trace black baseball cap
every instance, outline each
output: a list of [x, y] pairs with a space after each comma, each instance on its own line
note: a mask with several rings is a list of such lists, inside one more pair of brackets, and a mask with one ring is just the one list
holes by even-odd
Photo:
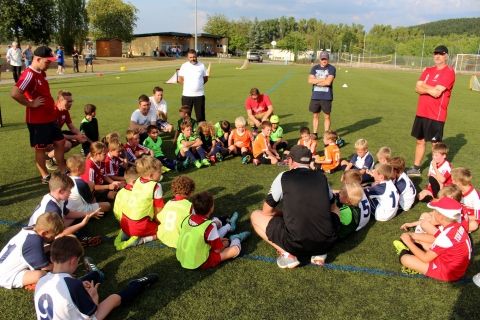
[[434, 54], [437, 53], [444, 54], [448, 54], [448, 48], [446, 46], [442, 45], [438, 46], [434, 49]]
[[312, 154], [310, 150], [306, 147], [301, 145], [295, 145], [290, 149], [290, 153], [288, 155], [293, 161], [302, 164], [310, 164], [310, 163], [312, 159]]
[[52, 50], [52, 49], [46, 46], [39, 46], [41, 47], [37, 47], [34, 52], [34, 56], [40, 57], [43, 58], [48, 58], [48, 60], [53, 62], [57, 60], [55, 56], [53, 55]]

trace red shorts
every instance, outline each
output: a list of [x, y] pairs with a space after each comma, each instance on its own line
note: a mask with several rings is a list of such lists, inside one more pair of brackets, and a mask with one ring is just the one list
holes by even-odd
[[213, 268], [217, 266], [221, 263], [221, 258], [220, 253], [214, 252], [216, 251], [211, 250], [208, 259], [199, 267], [202, 269], [206, 269]]
[[159, 225], [156, 221], [152, 221], [148, 216], [140, 220], [131, 220], [123, 214], [120, 223], [122, 231], [129, 236], [136, 236], [141, 237], [152, 236], [156, 235], [158, 226]]
[[433, 261], [429, 263], [428, 269], [425, 275], [428, 277], [442, 281], [450, 282], [459, 280], [462, 277], [456, 277], [451, 275], [451, 271], [447, 266], [440, 264], [437, 262], [435, 270], [433, 267], [434, 265]]

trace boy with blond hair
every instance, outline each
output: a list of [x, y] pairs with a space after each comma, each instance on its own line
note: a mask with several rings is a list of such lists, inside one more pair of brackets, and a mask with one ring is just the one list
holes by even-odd
[[417, 192], [415, 186], [411, 180], [405, 172], [405, 162], [404, 158], [400, 157], [394, 157], [388, 162], [392, 167], [394, 172], [394, 176], [393, 181], [399, 193], [400, 198], [399, 203], [400, 208], [404, 211], [408, 211], [414, 204]]
[[[365, 226], [370, 220], [371, 215], [372, 211], [371, 209], [370, 202], [363, 189], [362, 190], [362, 196], [357, 206], [360, 208], [360, 215], [361, 217], [359, 225], [356, 230], [359, 230]], [[343, 173], [340, 181], [344, 184], [361, 184], [362, 176], [358, 170], [348, 170]]]
[[391, 158], [392, 152], [390, 147], [384, 146], [383, 148], [382, 146], [376, 154], [377, 162], [383, 164], [388, 164]]
[[36, 284], [40, 278], [46, 274], [47, 270], [51, 269], [50, 262], [44, 250], [44, 243], [53, 241], [55, 237], [64, 230], [64, 225], [62, 219], [57, 213], [51, 212], [46, 212], [39, 216], [34, 226], [22, 228], [20, 232], [11, 239], [0, 252], [0, 287], [9, 289], [27, 287]]
[[[331, 213], [339, 215], [340, 225], [338, 233], [337, 232], [339, 239], [344, 239], [352, 233], [359, 230], [365, 226], [369, 220], [369, 216], [365, 217], [362, 215], [359, 206], [364, 194], [362, 187], [359, 183], [345, 183], [339, 191], [337, 201], [331, 205]], [[361, 221], [366, 219], [368, 221]]]
[[370, 201], [371, 208], [377, 221], [388, 221], [395, 217], [398, 210], [399, 194], [392, 180], [394, 176], [393, 169], [389, 164], [378, 164], [373, 170], [369, 172], [374, 179], [374, 182], [372, 186], [365, 189], [365, 192]]
[[280, 157], [278, 153], [270, 144], [270, 136], [272, 129], [272, 124], [268, 121], [263, 121], [260, 126], [262, 131], [257, 135], [253, 144], [253, 161], [254, 165], [269, 164], [276, 165]]
[[433, 198], [437, 198], [437, 195], [441, 188], [452, 183], [451, 176], [451, 172], [452, 168], [451, 164], [447, 161], [448, 147], [443, 143], [437, 143], [432, 146], [432, 161], [431, 161], [428, 173], [428, 184], [426, 188], [419, 193], [419, 200], [427, 202]]
[[67, 207], [69, 210], [83, 212], [90, 212], [99, 209], [103, 212], [107, 212], [111, 210], [111, 204], [108, 202], [96, 202], [93, 193], [94, 185], [93, 183], [89, 184], [82, 179], [81, 176], [85, 169], [85, 160], [79, 153], [68, 158], [66, 163], [70, 173], [70, 177], [74, 183], [74, 184], [67, 202]]
[[480, 195], [471, 182], [472, 180], [472, 175], [470, 170], [463, 167], [452, 169], [451, 173], [452, 181], [454, 185], [458, 186], [462, 193], [461, 203], [463, 204], [464, 210], [467, 214], [470, 220], [474, 220], [480, 223]]
[[367, 172], [368, 170], [372, 170], [374, 166], [374, 160], [373, 156], [369, 153], [368, 148], [368, 144], [367, 140], [363, 139], [358, 139], [355, 143], [355, 153], [350, 160], [351, 161], [343, 160], [341, 162], [341, 169], [347, 171], [351, 169], [359, 170], [362, 175], [362, 183], [371, 182], [372, 178]]
[[324, 152], [324, 156], [315, 156], [315, 164], [320, 164], [323, 171], [327, 173], [332, 173], [336, 171], [340, 165], [340, 150], [336, 142], [338, 137], [335, 131], [328, 130], [324, 132], [323, 138], [323, 142], [325, 146]]
[[228, 139], [228, 149], [231, 154], [236, 155], [240, 154], [242, 158], [242, 164], [248, 164], [251, 159], [252, 148], [253, 136], [250, 130], [246, 129], [246, 121], [244, 117], [240, 116], [235, 119], [235, 128], [231, 132]]
[[157, 238], [166, 245], [173, 248], [177, 248], [177, 244], [182, 222], [187, 217], [192, 213], [192, 204], [188, 199], [193, 193], [195, 189], [195, 182], [190, 178], [186, 176], [177, 176], [172, 182], [171, 187], [174, 197], [166, 203], [164, 207], [157, 216], [157, 220], [160, 222], [157, 232]]
[[[400, 237], [402, 241], [395, 241], [394, 244], [397, 253], [400, 257], [400, 263], [403, 265], [402, 272], [407, 273], [419, 273], [431, 278], [443, 281], [456, 281], [461, 279], [465, 274], [471, 258], [472, 245], [465, 226], [459, 222], [461, 217], [462, 205], [454, 199], [448, 197], [444, 197], [438, 200], [428, 203], [429, 208], [433, 209], [433, 215], [435, 219], [439, 224], [439, 228], [432, 234], [418, 234], [409, 232], [403, 233]], [[425, 238], [434, 238], [431, 247], [422, 249], [415, 244]]]

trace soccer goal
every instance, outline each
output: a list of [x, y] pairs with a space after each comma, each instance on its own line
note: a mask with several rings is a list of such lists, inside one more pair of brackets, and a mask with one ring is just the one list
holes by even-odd
[[457, 54], [456, 56], [455, 67], [455, 72], [458, 73], [476, 73], [480, 72], [480, 55], [478, 54]]
[[359, 63], [382, 64], [391, 64], [393, 60], [393, 56], [392, 54], [386, 55], [372, 55], [356, 54], [352, 54], [345, 52], [344, 52], [340, 55], [339, 59], [341, 62], [354, 64], [352, 63]]

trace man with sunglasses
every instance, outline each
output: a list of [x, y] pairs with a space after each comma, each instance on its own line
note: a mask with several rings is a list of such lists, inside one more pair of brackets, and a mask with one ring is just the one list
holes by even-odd
[[421, 162], [425, 154], [426, 142], [429, 141], [433, 144], [442, 142], [444, 125], [446, 120], [448, 106], [451, 94], [455, 81], [455, 73], [452, 67], [448, 66], [448, 48], [443, 45], [436, 47], [433, 54], [434, 66], [425, 68], [422, 74], [416, 84], [415, 90], [419, 95], [417, 110], [415, 120], [412, 129], [411, 135], [416, 138], [416, 147], [413, 167], [406, 171], [409, 176], [421, 176]]

